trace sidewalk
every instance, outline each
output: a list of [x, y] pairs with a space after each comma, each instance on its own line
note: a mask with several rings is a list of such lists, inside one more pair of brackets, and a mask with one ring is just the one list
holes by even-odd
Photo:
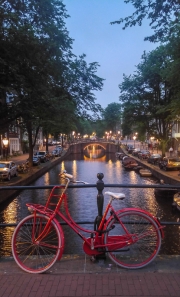
[[[19, 164], [25, 162], [29, 157], [29, 153], [27, 153], [17, 156], [11, 156], [13, 157], [9, 158], [17, 164]], [[54, 146], [50, 146], [49, 148], [49, 152], [50, 152], [56, 147]], [[42, 150], [43, 151], [45, 151], [46, 150], [44, 146]]]
[[0, 297], [16, 297], [20, 296], [27, 297], [42, 297], [76, 296], [80, 297], [89, 296], [113, 296], [132, 296], [130, 297], [144, 296], [148, 297], [152, 296], [157, 297], [168, 296], [175, 297], [180, 296], [180, 273], [179, 264], [180, 256], [159, 256], [150, 264], [146, 267], [138, 270], [128, 270], [118, 267], [108, 259], [99, 261], [95, 263], [91, 262], [88, 256], [82, 255], [64, 255], [62, 259], [55, 264], [47, 273], [35, 275], [24, 272], [16, 265], [13, 259], [3, 260], [0, 261]]

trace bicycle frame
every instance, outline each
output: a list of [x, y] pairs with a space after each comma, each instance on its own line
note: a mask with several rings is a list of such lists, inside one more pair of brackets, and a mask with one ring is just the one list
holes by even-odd
[[[40, 213], [49, 217], [49, 220], [42, 232], [38, 237], [39, 238], [34, 239], [36, 242], [41, 240], [47, 234], [50, 224], [52, 220], [56, 222], [56, 224], [61, 232], [62, 233], [61, 223], [57, 219], [58, 216], [60, 218], [69, 225], [78, 236], [84, 241], [83, 248], [86, 254], [91, 255], [96, 255], [101, 254], [105, 252], [105, 247], [109, 246], [109, 244], [104, 245], [104, 237], [101, 235], [105, 232], [104, 227], [106, 220], [107, 215], [110, 209], [114, 213], [116, 212], [111, 205], [111, 200], [107, 205], [100, 224], [97, 230], [88, 230], [75, 223], [68, 210], [67, 197], [66, 190], [68, 185], [67, 183], [65, 187], [61, 186], [55, 186], [52, 190], [45, 206], [34, 204], [26, 204], [29, 210], [34, 213], [35, 218], [36, 217], [36, 213]], [[64, 203], [66, 216], [61, 213], [59, 209], [64, 201]], [[61, 189], [64, 188], [63, 192], [60, 197], [54, 193], [57, 189]], [[53, 196], [59, 198], [58, 203], [53, 204], [51, 201]], [[91, 234], [91, 237], [86, 238], [79, 230], [86, 233]], [[57, 205], [54, 211], [49, 208], [52, 205]]]
[[[132, 236], [125, 227], [122, 221], [119, 219], [118, 214], [131, 210], [131, 211], [135, 210], [137, 211], [139, 209], [133, 208], [126, 208], [122, 210], [115, 211], [111, 204], [113, 199], [111, 198], [108, 203], [105, 210], [100, 224], [97, 230], [88, 230], [75, 223], [69, 212], [67, 201], [67, 196], [66, 192], [69, 182], [68, 178], [65, 186], [55, 186], [52, 190], [45, 206], [31, 204], [27, 204], [29, 210], [33, 210], [35, 217], [37, 212], [45, 215], [49, 217], [49, 220], [42, 232], [35, 240], [36, 242], [41, 240], [48, 232], [49, 227], [52, 220], [55, 222], [62, 236], [62, 245], [64, 248], [64, 240], [63, 231], [61, 227], [61, 223], [57, 219], [58, 216], [62, 221], [66, 222], [69, 227], [84, 241], [83, 246], [84, 252], [89, 255], [93, 256], [105, 253], [107, 247], [110, 251], [122, 248], [135, 242], [139, 239]], [[106, 229], [110, 220], [114, 219], [115, 217], [125, 232], [125, 235], [116, 235], [110, 236], [111, 239], [108, 244], [104, 244], [104, 233], [111, 231]], [[153, 217], [157, 225], [161, 232], [162, 237], [164, 237], [163, 234], [162, 227], [157, 219]], [[59, 209], [64, 201], [64, 203], [66, 216], [62, 214]], [[60, 196], [54, 193], [57, 190], [64, 189]], [[52, 203], [52, 197], [58, 197], [58, 203]], [[88, 234], [91, 234], [91, 237], [84, 237], [80, 231], [82, 231]], [[55, 210], [52, 210], [48, 207], [55, 205]], [[152, 217], [147, 211], [143, 211], [146, 214]], [[106, 219], [109, 212], [112, 214]], [[60, 259], [62, 254], [60, 253]], [[142, 210], [139, 210], [140, 211], [142, 214]]]
[[[158, 220], [148, 212], [144, 210], [135, 208], [124, 208], [120, 210], [115, 210], [112, 205], [112, 201], [116, 199], [122, 200], [126, 197], [123, 193], [105, 192], [110, 197], [101, 220], [98, 224], [98, 227], [93, 230], [85, 229], [75, 222], [71, 216], [69, 211], [66, 191], [69, 183], [73, 178], [73, 176], [64, 171], [63, 174], [67, 182], [65, 185], [57, 186], [53, 187], [45, 205], [35, 204], [26, 204], [32, 214], [22, 219], [16, 227], [12, 237], [12, 252], [16, 262], [24, 271], [32, 273], [39, 273], [44, 272], [54, 265], [55, 262], [62, 257], [64, 249], [64, 233], [62, 227], [62, 222], [65, 222], [83, 241], [83, 248], [85, 253], [94, 261], [98, 255], [106, 253], [113, 262], [120, 267], [134, 269], [143, 267], [152, 262], [158, 254], [161, 246], [161, 241], [164, 236], [163, 229]], [[64, 207], [63, 211], [61, 211], [62, 202]], [[84, 183], [86, 182], [74, 181], [77, 183]], [[87, 233], [90, 237], [85, 237]]]

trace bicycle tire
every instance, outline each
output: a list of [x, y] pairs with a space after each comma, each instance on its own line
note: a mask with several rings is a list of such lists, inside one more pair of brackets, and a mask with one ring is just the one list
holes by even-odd
[[[149, 264], [154, 260], [158, 253], [160, 249], [161, 245], [161, 233], [156, 223], [153, 218], [142, 212], [134, 210], [129, 210], [131, 211], [120, 212], [116, 214], [133, 238], [138, 240], [131, 244], [122, 226], [116, 218], [112, 218], [108, 223], [107, 221], [106, 230], [112, 230], [106, 233], [105, 232], [104, 241], [105, 244], [112, 243], [113, 237], [111, 236], [120, 235], [119, 240], [126, 240], [127, 242], [123, 247], [115, 248], [106, 247], [106, 251], [112, 261], [116, 263], [120, 267], [132, 269], [136, 269], [144, 267]], [[117, 238], [115, 240], [117, 243]]]
[[46, 215], [36, 214], [36, 217], [32, 214], [23, 219], [17, 226], [13, 234], [11, 243], [13, 256], [18, 266], [25, 271], [29, 273], [42, 273], [48, 270], [55, 263], [58, 258], [60, 253], [61, 243], [61, 236], [58, 227], [52, 220], [46, 233], [43, 237], [43, 239], [36, 242], [33, 242], [32, 234], [34, 233], [34, 238], [37, 238], [41, 234], [49, 219]]

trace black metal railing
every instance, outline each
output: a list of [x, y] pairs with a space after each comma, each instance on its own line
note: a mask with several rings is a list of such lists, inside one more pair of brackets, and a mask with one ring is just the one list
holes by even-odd
[[[180, 191], [180, 186], [176, 185], [156, 185], [158, 184], [151, 185], [131, 184], [104, 184], [103, 180], [103, 175], [104, 174], [100, 173], [98, 175], [97, 173], [98, 180], [99, 179], [96, 184], [71, 184], [67, 187], [70, 188], [97, 188], [98, 192], [97, 194], [97, 198], [98, 214], [96, 218], [97, 224], [98, 225], [101, 219], [102, 215], [103, 205], [104, 201], [103, 190], [106, 187], [111, 188], [139, 188], [170, 189], [174, 189], [178, 191], [176, 192]], [[51, 189], [56, 185], [36, 186], [15, 186], [11, 185], [13, 186], [1, 186], [0, 189], [0, 194], [2, 190], [14, 190], [21, 191], [25, 190], [46, 189]], [[180, 222], [161, 222], [163, 221], [159, 222], [163, 225], [180, 225]], [[6, 224], [2, 223], [1, 222], [0, 227], [12, 227], [17, 225], [17, 223], [12, 223]], [[84, 221], [80, 221], [82, 222], [75, 222], [78, 224], [92, 224], [95, 222]], [[60, 186], [64, 186], [63, 184]], [[62, 223], [65, 224], [67, 223]]]

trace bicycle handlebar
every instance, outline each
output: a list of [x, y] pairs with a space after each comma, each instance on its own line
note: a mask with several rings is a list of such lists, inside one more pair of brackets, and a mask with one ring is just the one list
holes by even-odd
[[60, 172], [60, 175], [64, 175], [68, 180], [68, 181], [73, 183], [77, 183], [90, 184], [88, 182], [82, 181], [77, 181], [73, 179], [73, 175], [72, 175], [68, 173], [64, 170], [61, 174]]

